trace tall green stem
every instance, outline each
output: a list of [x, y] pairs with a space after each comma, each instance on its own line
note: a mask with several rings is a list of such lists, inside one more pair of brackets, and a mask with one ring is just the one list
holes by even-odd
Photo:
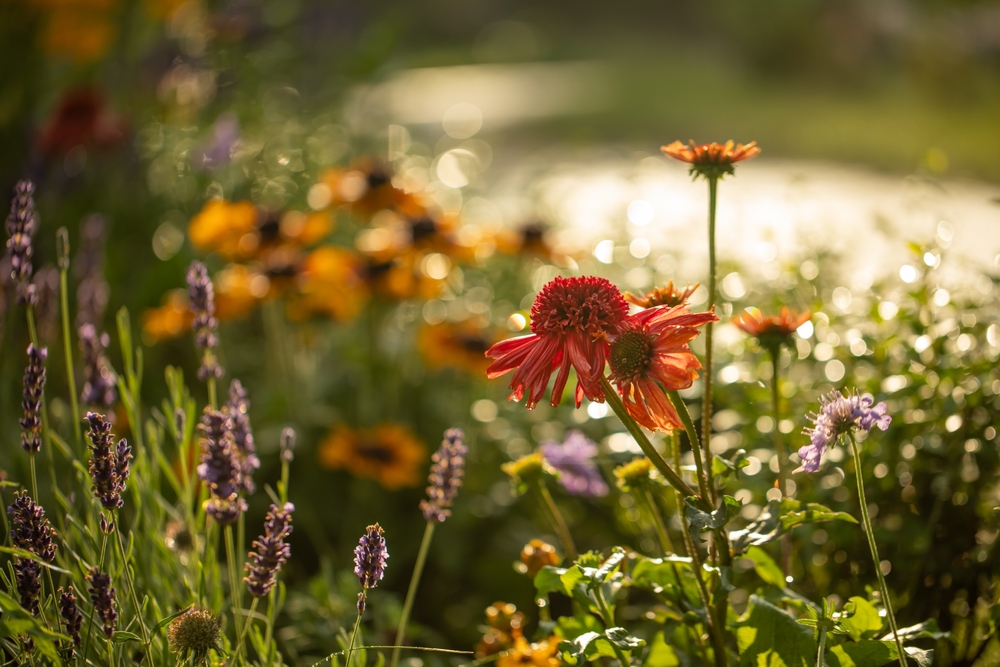
[[224, 531], [231, 592], [232, 604], [237, 641], [235, 648], [234, 664], [238, 665], [242, 654], [242, 629], [241, 584], [236, 567], [236, 557], [232, 525], [227, 525]]
[[886, 582], [881, 569], [881, 563], [868, 510], [864, 486], [859, 449], [853, 433], [848, 432], [851, 444], [864, 529], [867, 537], [880, 587], [880, 591], [886, 611], [886, 615], [898, 650], [898, 657], [901, 667], [906, 667], [906, 654], [899, 634], [893, 609]]
[[120, 550], [122, 561], [122, 570], [139, 625], [140, 632], [147, 664], [152, 666], [151, 639], [143, 619], [142, 609], [139, 603], [135, 588], [132, 572], [131, 564], [129, 563], [123, 540], [120, 523], [122, 519], [118, 515], [116, 523], [117, 542]]
[[656, 504], [655, 498], [648, 488], [644, 485], [639, 495], [643, 498], [650, 512], [653, 521], [654, 527], [665, 556], [674, 552], [673, 546], [662, 517]]
[[83, 441], [82, 426], [73, 362], [69, 317], [67, 275], [67, 271], [64, 267], [60, 272], [60, 295], [63, 341], [67, 382], [70, 395], [72, 415], [77, 449], [81, 449]]
[[[709, 485], [709, 489], [712, 495], [708, 500], [715, 506], [714, 488], [712, 486], [712, 472], [711, 431], [713, 364], [713, 322], [708, 322], [705, 327], [705, 359], [703, 373], [702, 420], [702, 440], [704, 444], [704, 459]], [[709, 190], [708, 246], [709, 254], [708, 310], [712, 311], [716, 303], [717, 281], [715, 232], [716, 226], [716, 210], [718, 177], [708, 176]]]
[[[606, 600], [601, 586], [597, 586], [594, 597], [599, 609], [606, 628], [615, 627], [616, 623], [612, 612]], [[613, 648], [620, 663], [621, 667], [630, 667], [630, 661], [621, 648], [612, 642]]]
[[703, 455], [703, 447], [695, 429], [693, 421], [685, 404], [677, 391], [673, 390], [666, 393], [668, 397], [680, 417], [683, 424], [693, 451], [699, 487], [703, 501], [710, 506], [714, 504], [710, 494], [709, 481], [702, 459]]
[[416, 561], [403, 607], [397, 631], [390, 663], [390, 667], [396, 667], [400, 656], [401, 647], [404, 640], [411, 611], [414, 602], [436, 524], [434, 521], [427, 521], [425, 529], [418, 553]]
[[[780, 408], [780, 383], [779, 372], [781, 347], [777, 346], [769, 350], [772, 363], [772, 379], [771, 386], [774, 427], [772, 431], [774, 448], [778, 463], [778, 477], [779, 489], [783, 498], [787, 496], [789, 487], [788, 456], [779, 426], [781, 417]], [[782, 572], [786, 577], [790, 572], [791, 558], [791, 547], [790, 534], [786, 532], [781, 538], [780, 542], [781, 556], [780, 560]]]
[[685, 497], [697, 495], [693, 489], [674, 471], [663, 457], [654, 447], [640, 427], [628, 413], [617, 392], [605, 376], [601, 380], [606, 400], [619, 419], [636, 441], [644, 453], [666, 480], [672, 486]]
[[[354, 647], [362, 618], [363, 613], [360, 609], [351, 635], [346, 657], [345, 662], [345, 667], [351, 667], [351, 661]], [[366, 589], [362, 591], [362, 596], [366, 596], [367, 591]]]
[[547, 512], [555, 530], [558, 536], [569, 561], [575, 561], [578, 554], [571, 534], [561, 512], [556, 504], [543, 480], [538, 480], [536, 489], [542, 501], [542, 506]]

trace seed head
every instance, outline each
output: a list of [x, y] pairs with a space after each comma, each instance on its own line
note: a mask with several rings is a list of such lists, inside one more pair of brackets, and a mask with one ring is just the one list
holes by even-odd
[[197, 665], [206, 663], [211, 650], [218, 651], [223, 628], [223, 617], [205, 609], [195, 607], [186, 611], [171, 622], [168, 629], [168, 641], [171, 652], [177, 654], [181, 661], [191, 660], [192, 664]]
[[87, 405], [97, 406], [103, 409], [110, 409], [118, 399], [115, 375], [105, 355], [105, 351], [110, 343], [110, 336], [105, 332], [98, 335], [97, 330], [93, 324], [88, 323], [80, 326], [78, 330], [79, 346], [82, 353], [84, 369], [84, 382], [81, 393], [81, 402]]
[[41, 591], [40, 577], [41, 573], [41, 566], [36, 560], [17, 557], [14, 562], [15, 579], [21, 606], [33, 616], [37, 615], [39, 611], [39, 603], [38, 599]]
[[202, 262], [194, 261], [189, 267], [186, 278], [189, 290], [189, 306], [194, 316], [192, 326], [197, 347], [203, 352], [203, 360], [198, 372], [199, 379], [205, 381], [210, 377], [221, 378], [224, 371], [217, 363], [213, 351], [218, 343], [218, 322], [215, 316], [214, 288], [206, 267]]
[[10, 212], [6, 222], [6, 226], [9, 237], [7, 241], [7, 254], [11, 268], [10, 279], [18, 281], [18, 304], [35, 304], [34, 288], [30, 283], [33, 271], [32, 262], [32, 239], [38, 225], [34, 199], [34, 184], [28, 180], [21, 180], [15, 186]]

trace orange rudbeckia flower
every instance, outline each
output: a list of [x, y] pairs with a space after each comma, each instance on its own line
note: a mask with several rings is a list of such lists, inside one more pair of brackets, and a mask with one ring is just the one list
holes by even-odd
[[766, 316], [758, 308], [748, 308], [732, 319], [732, 323], [746, 333], [757, 338], [761, 346], [769, 350], [775, 351], [782, 345], [788, 345], [797, 329], [807, 322], [811, 316], [811, 311], [807, 310], [801, 313], [783, 306], [779, 315]]
[[737, 144], [731, 140], [723, 144], [716, 143], [704, 144], [697, 144], [692, 140], [687, 144], [677, 141], [660, 148], [664, 154], [674, 159], [691, 164], [690, 173], [695, 176], [701, 175], [709, 179], [717, 179], [727, 174], [733, 174], [735, 163], [754, 157], [759, 154], [761, 150], [753, 140], [747, 144]]

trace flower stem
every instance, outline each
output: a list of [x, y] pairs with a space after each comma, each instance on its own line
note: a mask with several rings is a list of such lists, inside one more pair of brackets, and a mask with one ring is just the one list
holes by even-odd
[[79, 403], [74, 372], [71, 339], [71, 332], [69, 318], [67, 268], [60, 268], [60, 303], [65, 363], [67, 380], [70, 396], [75, 439], [78, 450], [82, 445], [83, 439]]
[[[93, 623], [95, 611], [95, 607], [91, 605], [91, 608], [88, 619], [88, 626], [83, 648], [83, 657], [82, 661], [84, 665], [88, 664], [89, 645], [93, 628]], [[107, 534], [103, 534], [101, 550], [99, 559], [98, 568], [103, 569], [106, 554]]]
[[703, 450], [692, 419], [684, 401], [676, 390], [667, 391], [668, 397], [680, 417], [683, 424], [693, 451], [700, 493], [705, 504], [711, 507], [714, 503], [710, 494], [709, 480], [702, 460]]
[[272, 588], [268, 595], [268, 606], [264, 645], [267, 656], [260, 656], [266, 658], [265, 664], [273, 664], [272, 648], [271, 644], [272, 640], [274, 623], [276, 590]]
[[[594, 597], [599, 609], [606, 628], [610, 628], [615, 626], [615, 620], [613, 615], [603, 593], [602, 587], [598, 586], [595, 591]], [[630, 667], [630, 661], [619, 646], [612, 643], [613, 648], [620, 663], [621, 667]]]
[[[350, 640], [345, 661], [345, 667], [351, 667], [351, 661], [356, 639], [362, 618], [363, 612], [359, 611], [353, 630]], [[366, 596], [367, 591], [366, 589], [362, 591], [362, 595]]]
[[142, 610], [135, 589], [131, 565], [128, 561], [121, 530], [121, 517], [118, 515], [116, 523], [117, 542], [120, 550], [122, 561], [122, 570], [126, 583], [135, 611], [136, 617], [139, 623], [140, 633], [147, 664], [152, 666], [151, 639], [142, 616]]
[[[783, 498], [788, 495], [788, 456], [779, 426], [780, 420], [780, 400], [779, 367], [781, 347], [778, 346], [770, 350], [772, 365], [772, 379], [771, 386], [773, 415], [774, 414], [773, 442], [778, 464], [778, 485]], [[791, 557], [791, 548], [790, 533], [785, 533], [781, 538], [780, 544], [781, 554], [780, 560], [782, 573], [786, 576], [790, 573]]]
[[906, 667], [906, 654], [899, 634], [889, 593], [881, 567], [881, 563], [868, 510], [864, 486], [859, 449], [853, 433], [848, 432], [851, 444], [864, 529], [867, 537], [874, 563], [875, 569], [879, 583], [888, 621], [898, 650], [898, 657], [901, 667]]
[[541, 498], [543, 507], [547, 512], [566, 554], [567, 559], [571, 561], [575, 561], [578, 555], [573, 539], [563, 516], [543, 481], [539, 480], [536, 486], [537, 491]]
[[[712, 461], [713, 455], [710, 447], [711, 431], [713, 361], [713, 322], [709, 321], [705, 327], [705, 359], [703, 373], [702, 420], [702, 439], [705, 444], [704, 459], [710, 489], [714, 494], [708, 500], [715, 505], [714, 490], [711, 485], [712, 477]], [[715, 239], [717, 192], [718, 177], [708, 176], [709, 190], [708, 246], [709, 254], [708, 310], [713, 312], [716, 302], [716, 246]]]
[[817, 655], [816, 667], [825, 667], [825, 661], [824, 659], [825, 655], [826, 633], [827, 630], [824, 624], [819, 627], [819, 639]]
[[238, 664], [242, 653], [242, 639], [243, 635], [242, 626], [241, 588], [236, 565], [236, 557], [232, 525], [226, 525], [224, 531], [231, 592], [232, 604], [237, 640], [235, 649], [234, 664]]
[[427, 521], [414, 568], [400, 618], [395, 640], [395, 647], [391, 655], [390, 667], [397, 666], [410, 615], [419, 585], [429, 548], [436, 524], [434, 521]]
[[685, 497], [697, 495], [693, 489], [674, 471], [663, 457], [654, 447], [640, 427], [628, 413], [617, 392], [605, 376], [601, 378], [606, 400], [621, 422], [627, 429], [645, 454], [657, 469], [672, 486]]
[[640, 494], [647, 505], [653, 520], [654, 527], [661, 545], [661, 548], [665, 556], [674, 552], [672, 542], [667, 531], [662, 517], [656, 504], [655, 499], [649, 489], [644, 486]]
[[259, 600], [257, 597], [253, 597], [247, 616], [247, 622], [244, 626], [238, 639], [238, 645], [242, 646], [246, 635], [253, 623], [253, 618], [256, 612]]

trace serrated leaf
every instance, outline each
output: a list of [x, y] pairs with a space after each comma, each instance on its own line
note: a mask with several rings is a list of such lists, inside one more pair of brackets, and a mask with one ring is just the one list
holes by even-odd
[[625, 554], [624, 550], [619, 547], [615, 547], [612, 553], [601, 565], [592, 576], [587, 588], [592, 590], [605, 582], [624, 560]]
[[872, 604], [862, 597], [854, 596], [844, 605], [844, 612], [837, 624], [838, 629], [847, 634], [856, 642], [873, 637], [883, 628], [883, 623], [878, 611]]
[[849, 514], [842, 512], [836, 512], [816, 503], [805, 504], [793, 499], [785, 498], [781, 500], [771, 501], [766, 505], [757, 519], [747, 525], [745, 529], [730, 532], [730, 542], [735, 553], [742, 553], [751, 546], [760, 546], [776, 539], [785, 531], [807, 523], [814, 523], [833, 520], [842, 520], [857, 523], [856, 519]]
[[747, 457], [747, 453], [745, 449], [738, 449], [728, 460], [720, 456], [713, 457], [712, 462], [712, 467], [713, 477], [720, 479], [723, 485], [727, 479], [729, 475], [734, 474], [738, 475], [739, 470], [749, 465], [749, 461]]
[[614, 627], [608, 629], [604, 632], [604, 636], [613, 644], [620, 649], [628, 651], [634, 650], [640, 648], [646, 644], [645, 640], [630, 635], [626, 629], [622, 627]]
[[695, 499], [691, 497], [685, 498], [685, 515], [689, 523], [689, 531], [693, 539], [701, 541], [700, 534], [704, 532], [717, 530], [723, 527], [739, 514], [742, 502], [730, 496], [724, 496], [723, 501], [718, 508], [710, 513], [704, 511], [697, 507]]
[[786, 583], [784, 574], [781, 569], [769, 555], [762, 548], [755, 546], [751, 546], [743, 556], [753, 561], [755, 571], [765, 583], [772, 584], [779, 587], [784, 587]]
[[756, 667], [761, 664], [770, 667], [812, 667], [815, 663], [817, 649], [812, 630], [797, 623], [792, 616], [758, 596], [752, 595], [747, 613], [740, 619], [736, 632], [741, 667]]
[[563, 641], [558, 645], [558, 649], [566, 658], [577, 659], [584, 655], [589, 645], [602, 635], [598, 632], [586, 632], [570, 640]]

